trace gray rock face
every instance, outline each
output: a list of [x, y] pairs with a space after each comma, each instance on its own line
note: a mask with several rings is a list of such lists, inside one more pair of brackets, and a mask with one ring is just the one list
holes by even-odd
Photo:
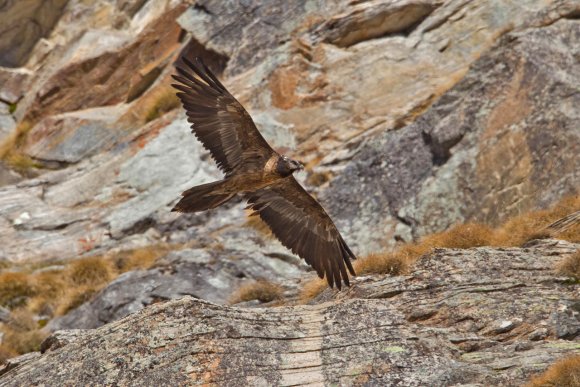
[[115, 123], [126, 110], [126, 106], [122, 105], [117, 106], [82, 110], [48, 117], [39, 122], [31, 131], [27, 137], [27, 143], [24, 149], [25, 153], [36, 160], [47, 162], [68, 163], [76, 163], [108, 149], [120, 135]]
[[[580, 68], [577, 60], [578, 48], [567, 44], [580, 36], [580, 26], [576, 21], [562, 19], [539, 29], [530, 29], [508, 35], [486, 55], [475, 63], [462, 81], [450, 90], [412, 124], [393, 132], [386, 132], [368, 139], [342, 173], [324, 192], [324, 199], [334, 205], [329, 209], [336, 215], [344, 229], [359, 245], [374, 249], [397, 234], [397, 227], [404, 232], [409, 229], [415, 237], [442, 230], [457, 222], [475, 221], [494, 225], [529, 208], [543, 207], [565, 194], [572, 194], [580, 185], [580, 142], [578, 109], [571, 108], [580, 104], [577, 86], [580, 82]], [[352, 181], [361, 182], [351, 186]]]
[[198, 2], [180, 17], [179, 22], [182, 27], [191, 32], [195, 39], [208, 48], [229, 58], [227, 73], [233, 75], [255, 66], [266, 59], [279, 45], [286, 43], [299, 27], [303, 26], [305, 19], [320, 20], [324, 15], [333, 14], [341, 10], [343, 6], [340, 1], [335, 0], [320, 2], [313, 2], [304, 0], [263, 2], [259, 0], [241, 1], [202, 0]]
[[351, 385], [521, 385], [533, 374], [541, 371], [556, 359], [578, 351], [578, 287], [554, 275], [553, 269], [565, 256], [577, 250], [580, 246], [558, 241], [549, 241], [530, 249], [507, 249], [439, 250], [422, 258], [411, 275], [400, 277], [359, 277], [349, 290], [341, 292], [327, 290], [318, 299], [319, 305], [245, 309], [221, 306], [189, 297], [153, 305], [127, 318], [94, 330], [66, 335], [60, 333], [43, 347], [46, 353], [0, 375], [0, 384], [7, 386], [36, 383], [119, 385], [196, 385], [200, 383], [238, 385], [293, 385], [313, 383]]

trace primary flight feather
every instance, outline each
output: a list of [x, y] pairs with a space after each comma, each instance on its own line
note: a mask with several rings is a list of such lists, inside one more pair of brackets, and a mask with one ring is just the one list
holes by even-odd
[[219, 168], [226, 175], [223, 180], [194, 187], [182, 193], [182, 198], [172, 210], [180, 212], [196, 212], [215, 208], [239, 194], [248, 201], [248, 207], [267, 224], [275, 236], [283, 245], [302, 258], [315, 269], [320, 278], [326, 278], [331, 288], [335, 285], [340, 289], [343, 283], [349, 285], [349, 274], [355, 275], [351, 260], [356, 258], [323, 208], [293, 177], [293, 172], [303, 169], [302, 164], [279, 154], [272, 149], [260, 133], [249, 115], [239, 102], [233, 97], [203, 62], [198, 57], [192, 61], [183, 56], [176, 66], [177, 74], [172, 77], [179, 83], [171, 85], [176, 89], [191, 124], [192, 132], [210, 153]]

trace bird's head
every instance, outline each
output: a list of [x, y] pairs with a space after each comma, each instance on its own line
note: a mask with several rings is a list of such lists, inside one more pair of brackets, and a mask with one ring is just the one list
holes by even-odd
[[276, 169], [279, 174], [283, 176], [287, 176], [291, 174], [296, 171], [303, 170], [305, 165], [295, 160], [293, 160], [283, 155], [279, 160], [277, 164]]

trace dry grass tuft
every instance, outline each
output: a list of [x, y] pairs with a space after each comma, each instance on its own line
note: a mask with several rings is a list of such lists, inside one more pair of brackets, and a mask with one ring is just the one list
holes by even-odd
[[316, 278], [309, 281], [303, 286], [301, 291], [299, 297], [300, 302], [304, 304], [314, 299], [320, 294], [327, 288], [327, 283], [325, 279]]
[[318, 187], [324, 184], [329, 181], [332, 177], [332, 173], [328, 171], [323, 171], [325, 172], [313, 172], [309, 174], [306, 180], [307, 184], [309, 185]]
[[0, 365], [5, 363], [10, 358], [18, 356], [18, 353], [11, 348], [4, 345], [0, 345]]
[[19, 148], [24, 144], [29, 131], [32, 129], [33, 125], [31, 122], [25, 120], [18, 124], [18, 125], [11, 135], [6, 138], [0, 145], [0, 157], [12, 168], [21, 173], [26, 174], [33, 168], [40, 168], [43, 166], [20, 151]]
[[557, 271], [559, 274], [574, 278], [577, 280], [580, 280], [580, 250], [577, 250], [574, 254], [570, 255], [561, 262], [557, 269]]
[[4, 306], [10, 309], [18, 307], [25, 304], [29, 298], [35, 294], [35, 289], [28, 275], [20, 272], [9, 272], [0, 274], [0, 305]]
[[3, 329], [4, 335], [2, 344], [3, 350], [10, 357], [16, 355], [39, 350], [41, 342], [46, 338], [47, 333], [41, 331], [37, 322], [35, 321], [34, 316], [30, 311], [21, 308], [16, 310], [11, 313], [10, 320]]
[[[91, 299], [99, 291], [120, 274], [126, 271], [151, 267], [157, 259], [176, 247], [162, 244], [124, 251], [106, 256], [98, 256], [74, 260], [65, 267], [34, 272], [42, 268], [35, 264], [22, 268], [22, 272], [7, 272], [0, 275], [0, 304], [12, 310], [12, 322], [8, 324], [0, 324], [0, 329], [4, 334], [4, 339], [0, 348], [0, 360], [37, 349], [45, 334], [38, 330], [55, 316], [65, 314]], [[37, 316], [38, 322], [25, 316]], [[28, 324], [24, 330], [22, 327], [24, 323]]]
[[370, 254], [362, 259], [354, 261], [355, 272], [360, 275], [370, 273], [380, 274], [399, 275], [403, 274], [408, 270], [409, 260], [406, 256], [398, 251], [393, 252], [387, 252]]
[[487, 226], [473, 223], [454, 225], [452, 228], [446, 231], [427, 236], [421, 239], [421, 243], [432, 248], [451, 248], [462, 249], [492, 245], [494, 240], [494, 230]]
[[580, 355], [572, 355], [572, 356], [559, 360], [552, 365], [542, 374], [532, 378], [527, 386], [530, 387], [549, 387], [580, 386]]
[[96, 294], [98, 290], [104, 286], [92, 286], [83, 286], [74, 288], [67, 292], [64, 296], [60, 301], [57, 307], [55, 312], [57, 316], [65, 315], [67, 313], [80, 306], [84, 303], [90, 301], [92, 297]]
[[68, 280], [72, 285], [81, 286], [96, 286], [110, 282], [113, 278], [113, 269], [111, 263], [100, 257], [90, 257], [88, 258], [80, 259], [72, 262], [67, 271], [66, 276]]
[[246, 284], [240, 287], [232, 296], [230, 304], [234, 304], [247, 301], [258, 300], [263, 303], [270, 302], [276, 300], [281, 300], [283, 297], [283, 291], [282, 287], [265, 280], [259, 280], [252, 283]]
[[580, 195], [574, 195], [565, 198], [549, 209], [529, 212], [515, 217], [509, 220], [496, 230], [495, 241], [495, 246], [520, 246], [530, 240], [541, 237], [554, 237], [576, 243], [580, 242], [580, 223], [569, 228], [562, 232], [555, 232], [545, 229], [552, 223], [576, 211], [580, 210]]
[[145, 115], [145, 122], [147, 123], [152, 121], [160, 117], [164, 114], [180, 106], [180, 101], [176, 94], [173, 90], [169, 89], [169, 90], [164, 89], [158, 92], [155, 97], [147, 108]]
[[165, 245], [158, 245], [156, 246], [150, 246], [146, 248], [135, 249], [122, 252], [116, 254], [112, 258], [112, 262], [117, 272], [122, 273], [129, 271], [140, 269], [148, 269], [152, 267], [158, 259], [167, 254], [171, 250], [169, 246]]

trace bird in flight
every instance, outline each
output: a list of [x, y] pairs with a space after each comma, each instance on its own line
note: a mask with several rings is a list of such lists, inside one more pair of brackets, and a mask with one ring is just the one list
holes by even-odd
[[258, 215], [272, 231], [274, 236], [287, 248], [302, 258], [315, 269], [320, 278], [326, 277], [328, 284], [341, 289], [342, 283], [350, 286], [348, 273], [355, 275], [351, 260], [356, 258], [323, 208], [293, 177], [293, 172], [304, 169], [302, 164], [274, 151], [259, 132], [250, 116], [243, 107], [228, 91], [199, 57], [191, 61], [184, 56], [176, 64], [177, 74], [172, 76], [178, 83], [171, 85], [176, 89], [191, 124], [192, 132], [209, 152], [225, 176], [223, 180], [196, 186], [182, 193], [182, 197], [172, 210], [179, 212], [198, 212], [218, 207], [239, 194], [248, 202], [247, 209], [252, 210], [252, 215]]

